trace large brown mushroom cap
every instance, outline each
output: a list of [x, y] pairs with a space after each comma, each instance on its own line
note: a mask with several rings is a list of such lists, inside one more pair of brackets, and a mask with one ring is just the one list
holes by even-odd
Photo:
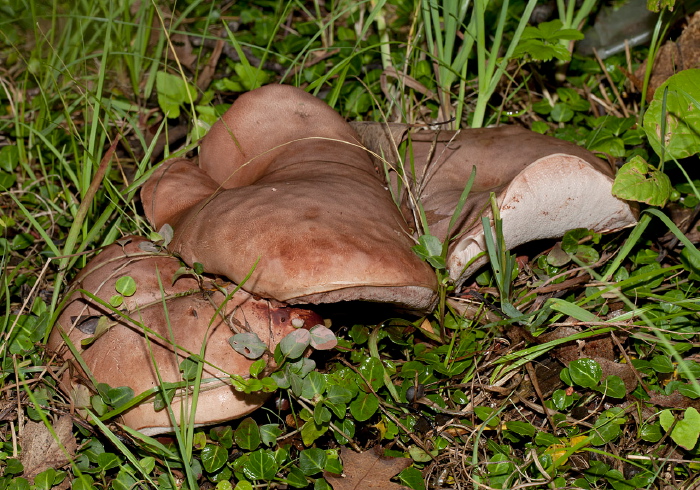
[[[561, 237], [568, 229], [585, 228], [607, 233], [636, 223], [635, 211], [627, 203], [612, 196], [613, 171], [610, 166], [587, 150], [571, 143], [513, 126], [469, 130], [459, 131], [418, 131], [411, 134], [415, 178], [409, 177], [414, 199], [419, 200], [426, 214], [430, 233], [445, 241], [449, 224], [474, 165], [476, 169], [475, 181], [455, 228], [450, 233], [452, 239], [447, 262], [451, 278], [459, 285], [485, 263], [486, 257], [469, 264], [485, 247], [481, 216], [491, 216], [489, 201], [491, 192], [496, 193], [506, 245], [509, 249], [533, 240]], [[394, 165], [398, 164], [396, 145], [407, 137], [408, 126], [361, 123], [355, 126], [371, 150], [386, 157]], [[404, 195], [406, 220], [412, 221], [416, 218], [408, 196]], [[409, 163], [404, 154], [404, 164], [408, 169]]]
[[[253, 274], [244, 287], [256, 294], [291, 303], [315, 303], [348, 300], [364, 300], [395, 303], [417, 309], [429, 309], [435, 301], [436, 280], [433, 271], [411, 251], [413, 241], [404, 220], [351, 127], [323, 102], [301, 90], [287, 86], [267, 86], [241, 96], [203, 140], [199, 164], [181, 160], [165, 163], [153, 176], [142, 190], [142, 198], [149, 221], [157, 228], [168, 222], [176, 231], [169, 248], [190, 264], [200, 262], [206, 271], [225, 276], [238, 283], [255, 267]], [[188, 204], [208, 194], [206, 198], [193, 205]]]
[[[205, 344], [203, 378], [194, 421], [198, 425], [215, 423], [243, 416], [258, 408], [268, 396], [261, 393], [245, 394], [234, 390], [229, 383], [230, 374], [237, 374], [247, 378], [252, 361], [232, 349], [227, 340], [235, 333], [254, 332], [272, 351], [278, 342], [297, 325], [311, 326], [321, 321], [320, 317], [309, 311], [272, 304], [268, 301], [255, 299], [243, 291], [236, 292], [228, 298], [219, 290], [200, 290], [199, 283], [190, 276], [182, 276], [173, 283], [173, 277], [180, 264], [173, 256], [141, 250], [140, 245], [148, 242], [136, 236], [105, 248], [79, 275], [71, 288], [66, 305], [58, 319], [48, 344], [49, 348], [60, 353], [66, 358], [73, 358], [61, 335], [62, 331], [77, 349], [87, 368], [99, 383], [106, 383], [113, 387], [128, 386], [137, 394], [159, 386], [159, 377], [165, 382], [182, 382], [179, 366], [191, 353], [199, 355]], [[154, 411], [153, 398], [128, 410], [122, 415], [123, 423], [149, 435], [172, 430], [173, 424], [166, 410]], [[137, 284], [136, 294], [124, 300], [122, 315], [101, 305], [79, 290], [83, 289], [106, 301], [115, 293], [115, 284], [119, 277], [132, 276]], [[192, 409], [191, 393], [183, 391], [171, 401], [178, 424], [185, 409]], [[88, 346], [83, 346], [82, 341], [93, 336], [99, 317], [108, 317], [112, 327]], [[275, 366], [271, 358], [268, 365]]]

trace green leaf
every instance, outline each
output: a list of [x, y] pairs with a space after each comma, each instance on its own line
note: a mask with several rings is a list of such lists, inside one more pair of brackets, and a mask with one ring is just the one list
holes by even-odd
[[370, 356], [363, 359], [359, 366], [359, 372], [375, 391], [382, 387], [384, 384], [384, 367], [379, 359]]
[[325, 407], [323, 403], [319, 403], [314, 406], [313, 415], [313, 420], [317, 425], [321, 425], [330, 422], [332, 415], [329, 409]]
[[106, 453], [99, 454], [97, 458], [97, 464], [101, 471], [107, 471], [110, 469], [118, 467], [122, 464], [116, 454], [109, 452], [104, 452]]
[[242, 420], [234, 433], [234, 439], [237, 445], [243, 449], [248, 450], [256, 450], [260, 443], [260, 431], [256, 422], [251, 418], [249, 417]]
[[289, 472], [286, 477], [285, 482], [292, 487], [297, 488], [303, 488], [307, 487], [309, 483], [303, 472], [296, 466], [291, 466]]
[[134, 394], [133, 389], [127, 386], [121, 386], [123, 387], [110, 388], [107, 392], [107, 399], [109, 404], [115, 408], [118, 408], [125, 404], [134, 398]]
[[[675, 443], [689, 451], [693, 449], [696, 445], [700, 434], [700, 414], [694, 407], [690, 407], [685, 410], [683, 419], [679, 420], [676, 424], [671, 433], [671, 437]], [[670, 429], [674, 421], [674, 417], [671, 411], [667, 409], [661, 412], [659, 418], [661, 425], [666, 432]]]
[[19, 163], [19, 152], [18, 148], [16, 144], [9, 144], [0, 148], [0, 169], [4, 171], [12, 174]]
[[181, 76], [172, 74], [162, 71], [158, 71], [156, 75], [156, 86], [158, 102], [160, 107], [165, 115], [169, 118], [175, 118], [179, 117], [180, 111], [180, 106], [196, 100], [197, 92], [195, 87], [185, 81]]
[[244, 474], [249, 478], [255, 480], [272, 480], [275, 476], [279, 468], [278, 464], [274, 457], [270, 454], [268, 450], [258, 450], [248, 455], [248, 458], [243, 467]]
[[318, 448], [312, 448], [301, 451], [299, 458], [299, 467], [305, 476], [311, 476], [323, 471], [327, 460], [327, 455], [325, 450]]
[[302, 441], [304, 445], [309, 446], [328, 430], [328, 423], [317, 425], [313, 419], [308, 421], [303, 425], [301, 429]]
[[624, 398], [626, 394], [626, 388], [624, 383], [622, 379], [615, 375], [609, 375], [605, 380], [603, 384], [596, 389], [607, 396], [614, 398]]
[[351, 402], [349, 408], [352, 415], [359, 422], [366, 421], [376, 412], [379, 406], [379, 400], [374, 394], [361, 392], [356, 399]]
[[[657, 89], [653, 99], [644, 115], [643, 127], [655, 152], [666, 161], [673, 158], [680, 159], [694, 155], [700, 152], [700, 99], [700, 69], [683, 70], [672, 76]], [[664, 108], [664, 91], [668, 90]], [[665, 108], [665, 128], [662, 117]], [[664, 129], [666, 134], [661, 134]]]
[[334, 333], [328, 328], [320, 324], [313, 327], [309, 330], [310, 338], [310, 345], [317, 350], [329, 350], [335, 348], [337, 344], [337, 339]]
[[279, 343], [280, 348], [285, 357], [293, 359], [301, 357], [310, 343], [310, 334], [308, 330], [302, 329], [298, 329], [285, 336]]
[[204, 469], [209, 473], [215, 472], [224, 466], [228, 458], [228, 453], [225, 448], [218, 444], [207, 444], [202, 451], [201, 455], [201, 459]]
[[646, 423], [642, 425], [640, 432], [640, 438], [645, 441], [653, 443], [657, 442], [662, 438], [661, 427], [659, 423], [652, 424]]
[[327, 389], [326, 397], [326, 401], [336, 404], [343, 404], [348, 403], [352, 400], [353, 392], [346, 388], [338, 385], [330, 385]]
[[[346, 435], [351, 438], [355, 436], [355, 422], [351, 418], [347, 418], [335, 423], [336, 427], [340, 430]], [[337, 442], [342, 445], [346, 444], [349, 442], [347, 438], [340, 434], [336, 431], [334, 431], [334, 436]]]
[[514, 432], [520, 435], [525, 436], [531, 437], [535, 435], [536, 431], [535, 427], [531, 424], [526, 422], [514, 421], [507, 421], [506, 424], [506, 429]]
[[672, 373], [675, 369], [672, 362], [670, 358], [666, 356], [657, 355], [650, 361], [650, 365], [653, 370], [659, 373]]
[[125, 276], [118, 278], [115, 284], [115, 290], [122, 295], [126, 297], [129, 297], [135, 294], [137, 288], [135, 280], [130, 276]]
[[552, 309], [574, 318], [577, 320], [584, 322], [596, 322], [601, 321], [599, 317], [575, 304], [565, 300], [557, 298], [553, 298], [548, 300], [546, 304]]
[[228, 342], [235, 351], [249, 359], [258, 359], [267, 351], [268, 347], [254, 332], [245, 332], [236, 334], [229, 338]]
[[246, 91], [249, 91], [260, 87], [269, 81], [269, 75], [264, 71], [255, 67], [241, 63], [236, 63], [234, 66], [235, 73], [240, 77], [242, 84]]
[[571, 395], [567, 395], [566, 391], [560, 389], [555, 391], [552, 395], [552, 401], [554, 404], [555, 408], [561, 411], [566, 409], [573, 404], [575, 398]]
[[282, 429], [276, 424], [266, 424], [259, 427], [260, 437], [262, 443], [269, 447], [273, 446], [276, 442], [278, 437], [283, 433]]
[[266, 368], [267, 364], [266, 360], [263, 358], [257, 360], [250, 365], [249, 372], [251, 377], [256, 377]]
[[56, 470], [52, 468], [48, 468], [48, 469], [42, 472], [35, 476], [34, 480], [34, 484], [37, 490], [49, 490], [54, 486], [54, 482], [56, 478], [57, 474]]
[[593, 388], [597, 387], [601, 380], [602, 376], [602, 369], [598, 363], [591, 359], [579, 359], [569, 363], [569, 373], [573, 382], [578, 385], [587, 388]]
[[672, 186], [669, 177], [662, 172], [649, 165], [641, 156], [638, 155], [633, 157], [630, 161], [623, 165], [617, 174], [612, 189], [612, 194], [621, 199], [642, 202], [654, 206], [664, 206], [671, 194], [672, 190]]
[[72, 490], [96, 490], [96, 488], [93, 484], [94, 480], [90, 475], [83, 474], [75, 479], [72, 484]]
[[400, 472], [397, 476], [402, 483], [410, 488], [414, 490], [426, 490], [425, 480], [420, 470], [412, 466]]
[[309, 399], [313, 399], [318, 395], [322, 395], [326, 388], [326, 378], [324, 374], [315, 371], [308, 374], [308, 375], [304, 380], [302, 386], [302, 397]]
[[591, 444], [597, 446], [603, 445], [617, 438], [621, 433], [621, 426], [626, 421], [623, 409], [616, 407], [604, 411], [595, 422], [591, 431]]
[[412, 250], [422, 259], [428, 262], [433, 267], [440, 270], [446, 268], [446, 263], [444, 258], [442, 255], [443, 244], [438, 238], [432, 235], [421, 235], [418, 240], [418, 244], [412, 247]]
[[191, 356], [182, 361], [180, 364], [179, 369], [182, 373], [183, 380], [189, 381], [193, 380], [197, 377], [198, 370], [200, 363]]
[[19, 459], [13, 458], [9, 458], [5, 460], [4, 475], [16, 475], [21, 473], [25, 470]]
[[556, 103], [553, 108], [551, 114], [552, 119], [557, 122], [568, 122], [574, 117], [575, 113], [568, 104], [560, 103]]

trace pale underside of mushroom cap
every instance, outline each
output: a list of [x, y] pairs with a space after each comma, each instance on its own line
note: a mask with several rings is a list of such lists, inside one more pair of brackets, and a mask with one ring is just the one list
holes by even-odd
[[[415, 200], [419, 201], [425, 211], [430, 233], [443, 240], [447, 239], [448, 225], [474, 166], [476, 170], [475, 180], [456, 225], [450, 232], [451, 242], [447, 259], [450, 277], [459, 286], [487, 260], [483, 257], [470, 264], [471, 259], [485, 250], [484, 234], [481, 216], [491, 216], [490, 193], [496, 194], [506, 245], [509, 249], [533, 240], [561, 237], [568, 229], [586, 228], [601, 232], [609, 232], [633, 225], [636, 221], [636, 210], [627, 203], [612, 196], [613, 170], [609, 165], [585, 149], [571, 143], [513, 126], [495, 128], [471, 129], [459, 131], [416, 131], [410, 133], [413, 163], [403, 153], [404, 167], [409, 168], [413, 164], [414, 173], [408, 180], [413, 199], [403, 190], [404, 217], [411, 223], [416, 219]], [[371, 151], [387, 160], [389, 165], [396, 170], [400, 160], [397, 146], [409, 136], [409, 126], [396, 124], [361, 123], [353, 125]], [[396, 172], [391, 172], [392, 186], [396, 186]]]
[[[613, 179], [594, 169], [589, 163], [578, 157], [564, 154], [554, 154], [537, 160], [520, 173], [507, 187], [499, 192], [498, 202], [506, 246], [509, 250], [530, 241], [551, 238], [559, 238], [572, 228], [586, 228], [601, 233], [611, 232], [635, 224], [635, 215], [628, 205], [612, 196], [610, 192]], [[479, 253], [486, 250], [483, 227], [479, 224], [456, 240], [450, 251], [448, 262], [451, 278], [460, 285], [487, 261], [485, 257], [467, 265]]]
[[165, 163], [148, 182], [142, 191], [142, 197], [149, 221], [157, 228], [168, 222], [174, 229], [174, 238], [168, 247], [190, 265], [199, 261], [207, 272], [223, 275], [239, 283], [252, 271], [243, 287], [255, 294], [294, 304], [361, 300], [393, 303], [419, 310], [429, 310], [435, 302], [436, 281], [434, 272], [412, 252], [413, 238], [367, 153], [358, 143], [358, 136], [340, 116], [323, 102], [301, 90], [287, 86], [268, 86], [242, 95], [203, 140], [198, 164], [181, 160]]
[[[230, 384], [230, 374], [237, 374], [247, 378], [252, 361], [232, 349], [227, 340], [235, 333], [254, 332], [272, 351], [283, 336], [294, 330], [293, 321], [309, 327], [321, 321], [320, 317], [309, 311], [272, 304], [268, 301], [255, 299], [243, 291], [234, 292], [233, 286], [228, 286], [228, 299], [217, 289], [201, 290], [197, 281], [191, 276], [182, 276], [173, 283], [174, 274], [180, 267], [180, 261], [166, 254], [147, 252], [139, 247], [148, 241], [141, 238], [131, 237], [108, 247], [87, 265], [72, 284], [67, 303], [57, 321], [48, 344], [49, 348], [70, 359], [72, 354], [64, 343], [61, 332], [69, 339], [98, 383], [106, 383], [112, 387], [128, 386], [137, 394], [158, 386], [160, 377], [165, 383], [182, 382], [179, 364], [191, 354], [199, 355], [205, 342], [203, 378], [194, 421], [195, 425], [210, 424], [244, 416], [259, 407], [268, 396], [262, 393], [245, 394], [234, 390]], [[155, 411], [152, 398], [122, 413], [122, 421], [127, 425], [146, 434], [172, 431], [173, 423], [166, 410]], [[138, 287], [134, 295], [126, 298], [120, 313], [101, 305], [79, 290], [83, 289], [106, 301], [114, 294], [116, 281], [123, 276], [132, 276]], [[189, 420], [185, 415], [192, 407], [191, 391], [186, 389], [178, 392], [171, 402], [177, 423]], [[94, 336], [95, 325], [101, 316], [111, 324], [110, 329], [87, 346], [82, 346], [80, 342]], [[74, 387], [85, 382], [74, 382]]]

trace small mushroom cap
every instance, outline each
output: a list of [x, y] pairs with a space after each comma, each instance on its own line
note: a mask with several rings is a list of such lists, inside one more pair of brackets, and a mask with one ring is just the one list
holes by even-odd
[[[430, 233], [443, 240], [447, 237], [449, 223], [474, 166], [476, 170], [475, 181], [454, 229], [450, 233], [454, 238], [450, 246], [447, 263], [451, 278], [459, 285], [486, 262], [486, 258], [469, 263], [478, 254], [486, 249], [480, 216], [491, 216], [489, 200], [491, 191], [496, 194], [506, 245], [509, 249], [533, 240], [560, 237], [569, 229], [586, 228], [601, 232], [609, 232], [633, 225], [636, 221], [636, 209], [611, 195], [614, 172], [610, 166], [587, 150], [571, 143], [513, 126], [471, 129], [459, 131], [419, 131], [411, 133], [415, 177], [411, 184], [425, 211]], [[373, 128], [365, 123], [360, 131], [364, 137], [363, 142], [376, 153], [393, 156], [392, 164], [396, 165], [395, 145], [404, 139], [409, 129], [400, 125], [378, 125]], [[404, 195], [406, 220], [413, 220], [413, 213]]]
[[[158, 386], [158, 374], [165, 383], [182, 381], [179, 364], [191, 354], [199, 355], [205, 343], [203, 377], [195, 418], [195, 425], [212, 424], [244, 416], [259, 407], [268, 396], [261, 393], [246, 394], [233, 390], [229, 381], [231, 373], [247, 377], [252, 361], [232, 349], [227, 340], [236, 333], [254, 332], [271, 352], [280, 340], [294, 329], [293, 323], [302, 323], [308, 328], [323, 320], [311, 311], [276, 305], [264, 300], [256, 300], [244, 291], [234, 292], [230, 285], [226, 296], [218, 290], [200, 290], [197, 280], [184, 275], [172, 284], [173, 274], [181, 265], [176, 258], [162, 254], [145, 252], [138, 247], [147, 241], [133, 236], [127, 244], [113, 244], [91, 261], [76, 279], [49, 340], [49, 348], [70, 359], [72, 355], [63, 341], [61, 333], [67, 336], [98, 383], [106, 383], [113, 387], [128, 386], [137, 394]], [[121, 414], [125, 424], [146, 434], [166, 432], [174, 428], [166, 410], [156, 411], [151, 398]], [[128, 275], [135, 279], [137, 286], [136, 294], [124, 300], [122, 315], [101, 305], [79, 290], [85, 290], [106, 301], [115, 293], [114, 285], [119, 278]], [[192, 405], [191, 393], [180, 391], [171, 402], [177, 422], [189, 419], [181, 413]], [[100, 316], [106, 319], [111, 327], [89, 345], [82, 345], [82, 341], [94, 337]], [[157, 271], [161, 278], [154, 290], [153, 282]], [[269, 357], [267, 366], [274, 369], [274, 361]]]
[[[181, 160], [165, 163], [147, 183], [141, 194], [149, 221], [158, 229], [167, 222], [174, 227], [174, 237], [168, 248], [190, 264], [200, 262], [207, 272], [223, 275], [238, 283], [253, 271], [243, 287], [255, 294], [294, 304], [363, 300], [394, 303], [418, 310], [430, 309], [435, 301], [436, 280], [434, 272], [411, 251], [413, 240], [407, 226], [367, 153], [358, 143], [359, 137], [341, 117], [323, 102], [301, 90], [287, 86], [266, 86], [241, 96], [204, 139], [198, 164]], [[181, 206], [183, 202], [195, 201], [204, 195], [209, 195], [193, 206]]]

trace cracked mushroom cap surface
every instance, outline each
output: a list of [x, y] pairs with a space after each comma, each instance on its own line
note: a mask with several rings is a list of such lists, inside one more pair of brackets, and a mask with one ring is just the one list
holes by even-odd
[[255, 294], [290, 303], [326, 303], [347, 300], [363, 300], [392, 303], [418, 310], [429, 310], [435, 302], [436, 279], [433, 270], [412, 252], [414, 239], [358, 136], [342, 117], [320, 100], [301, 90], [290, 86], [269, 85], [242, 95], [203, 139], [198, 162], [180, 159], [164, 162], [142, 189], [142, 198], [147, 217], [156, 230], [167, 223], [173, 227], [175, 236], [168, 247], [190, 265], [199, 261], [207, 272], [223, 275], [238, 283], [253, 271], [243, 287]]
[[[65, 335], [74, 346], [97, 383], [106, 383], [112, 387], [129, 386], [136, 395], [159, 385], [157, 371], [165, 383], [183, 382], [180, 365], [191, 353], [199, 355], [205, 343], [203, 377], [195, 418], [195, 425], [213, 424], [244, 416], [261, 406], [269, 395], [262, 393], [246, 394], [233, 390], [229, 381], [231, 373], [247, 377], [252, 360], [233, 350], [227, 340], [236, 333], [254, 332], [272, 352], [281, 339], [300, 325], [309, 328], [323, 320], [311, 311], [289, 307], [254, 298], [242, 290], [234, 292], [232, 285], [226, 289], [227, 295], [216, 289], [200, 289], [198, 281], [191, 276], [183, 275], [173, 282], [174, 273], [180, 268], [179, 260], [166, 254], [151, 251], [152, 244], [142, 238], [130, 237], [108, 247], [87, 265], [72, 284], [66, 305], [59, 316], [47, 346], [67, 359], [73, 358], [61, 334]], [[155, 410], [153, 397], [121, 414], [123, 423], [148, 435], [167, 432], [174, 428], [166, 410]], [[100, 304], [79, 290], [86, 290], [105, 301], [115, 294], [116, 280], [130, 275], [137, 283], [136, 294], [125, 298], [119, 313]], [[189, 418], [183, 413], [192, 406], [191, 391], [181, 390], [173, 397], [172, 404], [177, 424]], [[90, 383], [75, 362], [78, 379], [69, 380], [75, 391]], [[274, 362], [269, 355], [268, 366], [274, 369]], [[92, 343], [83, 345], [84, 340], [96, 338]], [[109, 327], [104, 333], [98, 332], [104, 326]]]
[[[486, 257], [469, 263], [479, 253], [485, 250], [484, 233], [481, 222], [481, 216], [491, 216], [490, 193], [495, 192], [503, 225], [503, 233], [508, 249], [535, 240], [560, 237], [571, 228], [588, 228], [602, 233], [616, 230], [636, 224], [636, 209], [611, 194], [614, 172], [610, 165], [583, 148], [571, 143], [514, 126], [493, 127], [458, 131], [416, 131], [410, 133], [416, 177], [410, 184], [423, 205], [431, 234], [443, 240], [447, 237], [449, 224], [474, 165], [476, 169], [476, 177], [459, 219], [450, 234], [455, 238], [450, 245], [447, 263], [451, 277], [459, 286], [487, 261]], [[408, 126], [361, 123], [355, 126], [370, 150], [387, 157], [395, 166], [398, 161], [396, 146], [408, 136]], [[404, 215], [410, 223], [415, 219], [408, 198], [404, 193]]]

